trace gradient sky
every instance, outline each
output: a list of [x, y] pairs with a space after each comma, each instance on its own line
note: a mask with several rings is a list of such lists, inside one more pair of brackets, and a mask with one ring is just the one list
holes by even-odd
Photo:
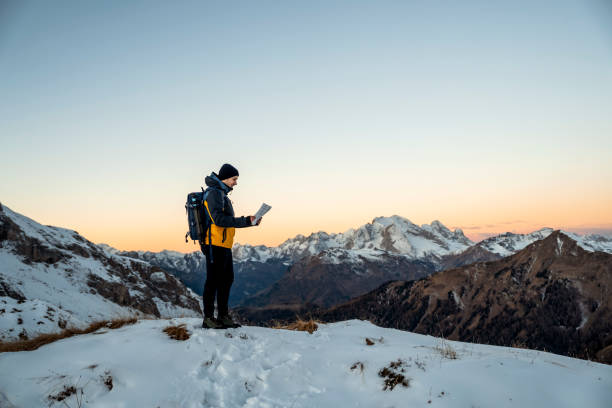
[[612, 5], [604, 0], [505, 1], [176, 1], [32, 1], [0, 0], [0, 202], [42, 223], [75, 229], [89, 239], [124, 249], [195, 251], [196, 247], [183, 241], [187, 225], [184, 207], [187, 192], [199, 190], [205, 176], [225, 162], [233, 163], [242, 174], [231, 197], [238, 215], [253, 214], [263, 201], [274, 207], [259, 227], [236, 231], [237, 243], [276, 245], [293, 236], [317, 231], [342, 232], [380, 216], [401, 215], [420, 225], [437, 219], [451, 229], [460, 228], [474, 241], [506, 231], [524, 233], [548, 226], [577, 232], [612, 232]]

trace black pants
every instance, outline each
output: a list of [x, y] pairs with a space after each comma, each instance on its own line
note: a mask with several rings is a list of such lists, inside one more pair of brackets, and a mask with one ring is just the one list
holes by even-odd
[[208, 245], [202, 245], [201, 249], [206, 258], [206, 263], [207, 271], [203, 294], [204, 314], [205, 317], [214, 317], [214, 308], [215, 296], [217, 300], [217, 305], [218, 317], [220, 317], [228, 315], [228, 302], [230, 291], [234, 278], [232, 252], [231, 248], [226, 248], [212, 245], [212, 263], [211, 260]]

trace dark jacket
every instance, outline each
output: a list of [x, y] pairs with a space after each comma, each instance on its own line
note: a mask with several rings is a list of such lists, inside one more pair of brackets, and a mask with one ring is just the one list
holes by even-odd
[[232, 248], [235, 232], [235, 228], [242, 228], [251, 226], [250, 218], [245, 216], [235, 217], [234, 210], [231, 201], [227, 195], [232, 189], [223, 183], [214, 172], [205, 178], [208, 193], [204, 204], [208, 215], [212, 221], [210, 232], [206, 232], [205, 244], [209, 244], [212, 237], [212, 245], [221, 247]]

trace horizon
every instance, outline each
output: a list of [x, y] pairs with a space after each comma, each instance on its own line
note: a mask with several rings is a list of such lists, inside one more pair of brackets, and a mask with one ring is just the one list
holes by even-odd
[[[413, 222], [405, 217], [395, 214], [390, 216], [384, 216], [376, 217], [368, 223], [339, 232], [333, 233], [321, 230], [312, 232], [308, 234], [298, 234], [294, 236], [286, 238], [277, 245], [272, 246], [263, 244], [254, 245], [248, 244], [241, 244], [237, 242], [233, 245], [250, 245], [254, 247], [260, 245], [270, 248], [277, 247], [288, 241], [295, 239], [301, 236], [307, 238], [314, 234], [323, 233], [330, 235], [343, 234], [349, 231], [361, 228], [366, 225], [371, 224], [378, 218], [388, 218], [399, 217], [410, 222]], [[528, 234], [546, 229], [559, 230], [563, 232], [571, 232], [582, 236], [593, 235], [598, 235], [612, 238], [612, 231], [584, 232], [567, 230], [543, 226], [532, 231], [522, 233], [512, 232], [516, 234]], [[167, 251], [183, 253], [185, 254], [195, 252], [201, 252], [197, 249], [191, 251], [179, 251], [168, 249], [162, 249], [157, 251], [153, 251], [138, 249], [125, 249], [117, 248], [105, 242], [92, 242], [96, 245], [105, 245], [118, 250], [123, 251], [163, 252]], [[475, 245], [488, 238], [511, 232], [510, 230], [496, 234], [491, 234], [477, 241], [464, 234]], [[11, 211], [40, 224], [38, 221], [7, 206], [0, 201], [0, 208], [7, 208]], [[421, 229], [425, 224], [430, 226], [435, 222], [442, 222], [438, 220], [433, 220], [429, 223], [420, 225], [412, 223]], [[453, 229], [448, 227], [442, 223], [447, 228], [454, 233], [460, 228]], [[66, 227], [42, 224], [40, 225], [63, 228]], [[89, 237], [82, 235], [78, 230], [73, 230], [86, 239]], [[191, 242], [192, 245], [197, 246], [197, 243]]]
[[104, 243], [121, 250], [193, 252], [193, 242], [185, 243], [187, 224], [184, 207], [187, 194], [200, 188], [205, 177], [226, 162], [236, 166], [241, 174], [231, 197], [237, 216], [253, 214], [264, 201], [273, 207], [258, 227], [236, 230], [236, 243], [274, 247], [299, 234], [307, 236], [315, 232], [342, 233], [386, 214], [397, 214], [419, 226], [438, 220], [452, 231], [458, 228], [474, 243], [507, 232], [526, 234], [546, 227], [582, 234], [612, 234], [612, 40], [612, 7], [603, 0], [492, 3], [482, 0], [453, 3], [366, 1], [256, 3], [241, 1], [230, 4], [188, 1], [172, 4], [160, 1], [85, 3], [74, 0], [47, 3], [24, 0], [0, 5], [0, 128], [2, 150], [0, 196], [2, 203], [42, 224], [74, 229], [93, 242]]

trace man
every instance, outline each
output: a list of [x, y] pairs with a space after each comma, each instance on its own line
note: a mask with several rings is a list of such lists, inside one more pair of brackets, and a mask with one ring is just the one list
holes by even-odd
[[[235, 228], [242, 228], [252, 226], [255, 218], [254, 216], [235, 217], [231, 201], [227, 196], [237, 184], [239, 174], [237, 169], [231, 165], [226, 163], [221, 168], [218, 174], [213, 173], [205, 178], [208, 193], [204, 204], [206, 213], [210, 222], [210, 227], [206, 232], [206, 237], [201, 249], [206, 258], [207, 272], [203, 295], [204, 311], [203, 328], [218, 328], [241, 327], [230, 318], [228, 310], [228, 302], [230, 290], [234, 278], [233, 267], [232, 250]], [[217, 319], [214, 318], [214, 308], [215, 296], [217, 300]], [[261, 219], [255, 224], [260, 225]]]

